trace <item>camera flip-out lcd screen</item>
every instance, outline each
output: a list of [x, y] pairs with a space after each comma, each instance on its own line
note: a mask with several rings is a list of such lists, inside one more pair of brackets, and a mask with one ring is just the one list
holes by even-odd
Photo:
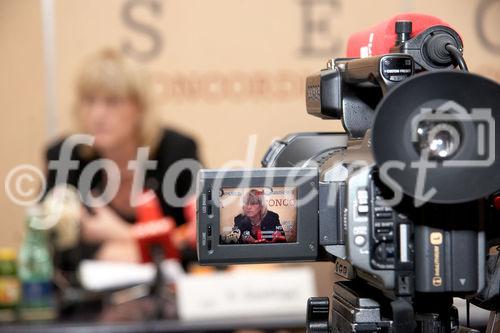
[[221, 188], [219, 192], [220, 216], [220, 244], [263, 244], [294, 243], [297, 239], [297, 228], [296, 187], [254, 187], [250, 188]]
[[202, 264], [214, 264], [313, 260], [317, 258], [318, 248], [318, 168], [264, 168], [262, 169], [230, 170], [201, 170], [198, 176], [198, 189], [200, 194], [197, 205], [198, 239], [197, 247], [199, 259]]

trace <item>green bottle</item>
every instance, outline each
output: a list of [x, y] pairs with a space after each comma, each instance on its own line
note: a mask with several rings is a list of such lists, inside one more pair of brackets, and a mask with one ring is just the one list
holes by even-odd
[[18, 261], [18, 273], [22, 288], [22, 297], [19, 312], [19, 316], [21, 320], [50, 320], [56, 317], [55, 297], [53, 285], [53, 278], [54, 272], [52, 259], [48, 245], [47, 232], [43, 227], [43, 216], [39, 207], [33, 207], [28, 210], [26, 222], [26, 232], [24, 240], [20, 250]]

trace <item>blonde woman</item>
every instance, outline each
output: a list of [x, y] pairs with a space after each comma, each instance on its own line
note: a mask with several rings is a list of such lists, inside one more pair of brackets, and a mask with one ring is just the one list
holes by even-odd
[[[172, 205], [167, 199], [174, 194], [176, 198], [183, 198], [191, 187], [193, 179], [191, 172], [185, 170], [177, 175], [176, 181], [170, 181], [171, 187], [162, 188], [165, 173], [173, 163], [186, 159], [197, 159], [197, 149], [194, 140], [172, 130], [162, 128], [151, 98], [151, 90], [146, 73], [115, 50], [104, 50], [89, 58], [82, 67], [76, 82], [76, 97], [74, 105], [74, 113], [78, 133], [90, 134], [94, 139], [93, 145], [80, 145], [73, 149], [71, 159], [79, 162], [78, 168], [70, 171], [68, 177], [63, 182], [77, 187], [90, 187], [93, 193], [103, 193], [106, 187], [116, 180], [118, 189], [112, 197], [105, 198], [106, 205], [83, 215], [81, 223], [81, 242], [78, 247], [62, 256], [62, 269], [74, 270], [80, 260], [86, 258], [109, 260], [138, 261], [139, 257], [137, 247], [131, 235], [131, 225], [135, 220], [135, 209], [133, 199], [138, 193], [132, 193], [133, 189], [137, 192], [153, 189], [159, 197], [164, 214], [173, 217], [179, 226], [185, 222], [182, 204]], [[149, 159], [156, 163], [155, 168], [145, 168], [143, 188], [134, 188], [134, 172], [128, 163], [136, 159], [139, 147], [149, 148]], [[99, 170], [91, 180], [82, 178], [85, 168], [96, 161], [117, 166], [118, 174]], [[47, 154], [47, 162], [60, 160], [63, 150], [64, 138], [49, 147]], [[57, 170], [52, 170], [49, 163], [47, 182], [49, 190], [57, 184]]]
[[263, 191], [255, 189], [251, 189], [242, 197], [242, 212], [234, 218], [234, 228], [240, 230], [241, 233], [239, 242], [248, 244], [272, 242], [286, 242], [285, 235], [279, 219], [279, 215], [278, 214], [267, 209], [267, 207]]

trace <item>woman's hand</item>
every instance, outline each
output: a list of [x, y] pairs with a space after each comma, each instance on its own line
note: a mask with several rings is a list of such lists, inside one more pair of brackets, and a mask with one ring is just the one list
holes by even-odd
[[98, 243], [102, 245], [96, 254], [95, 259], [100, 260], [138, 262], [140, 261], [140, 257], [136, 240], [132, 237], [131, 226], [127, 222], [122, 219], [110, 208], [105, 206], [100, 208], [93, 208], [95, 214], [90, 214], [86, 209], [82, 209], [81, 228], [82, 236], [85, 241], [91, 243]]
[[100, 243], [108, 241], [132, 241], [131, 227], [127, 222], [122, 219], [113, 211], [109, 207], [105, 206], [103, 207], [93, 208], [95, 214], [90, 214], [86, 209], [82, 208], [81, 229], [83, 239], [87, 242], [92, 243]]

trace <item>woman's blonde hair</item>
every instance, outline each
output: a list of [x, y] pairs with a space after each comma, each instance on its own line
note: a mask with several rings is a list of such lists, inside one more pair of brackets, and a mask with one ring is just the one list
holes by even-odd
[[[253, 204], [258, 204], [261, 208], [261, 220], [267, 213], [267, 205], [265, 201], [264, 192], [256, 189], [252, 189], [245, 193], [242, 199], [242, 202], [243, 206]], [[244, 216], [244, 212], [243, 210], [243, 214]]]
[[[82, 126], [80, 110], [81, 102], [85, 97], [98, 95], [108, 97], [130, 98], [141, 109], [142, 115], [141, 124], [139, 124], [138, 139], [139, 146], [145, 146], [150, 147], [150, 152], [154, 152], [157, 147], [161, 130], [160, 117], [153, 101], [153, 94], [149, 77], [147, 72], [140, 66], [133, 63], [117, 50], [111, 49], [104, 49], [88, 58], [84, 63], [76, 80], [76, 99], [74, 105], [75, 113], [77, 120], [77, 130], [81, 132], [86, 132]], [[91, 149], [86, 154], [96, 154]]]

